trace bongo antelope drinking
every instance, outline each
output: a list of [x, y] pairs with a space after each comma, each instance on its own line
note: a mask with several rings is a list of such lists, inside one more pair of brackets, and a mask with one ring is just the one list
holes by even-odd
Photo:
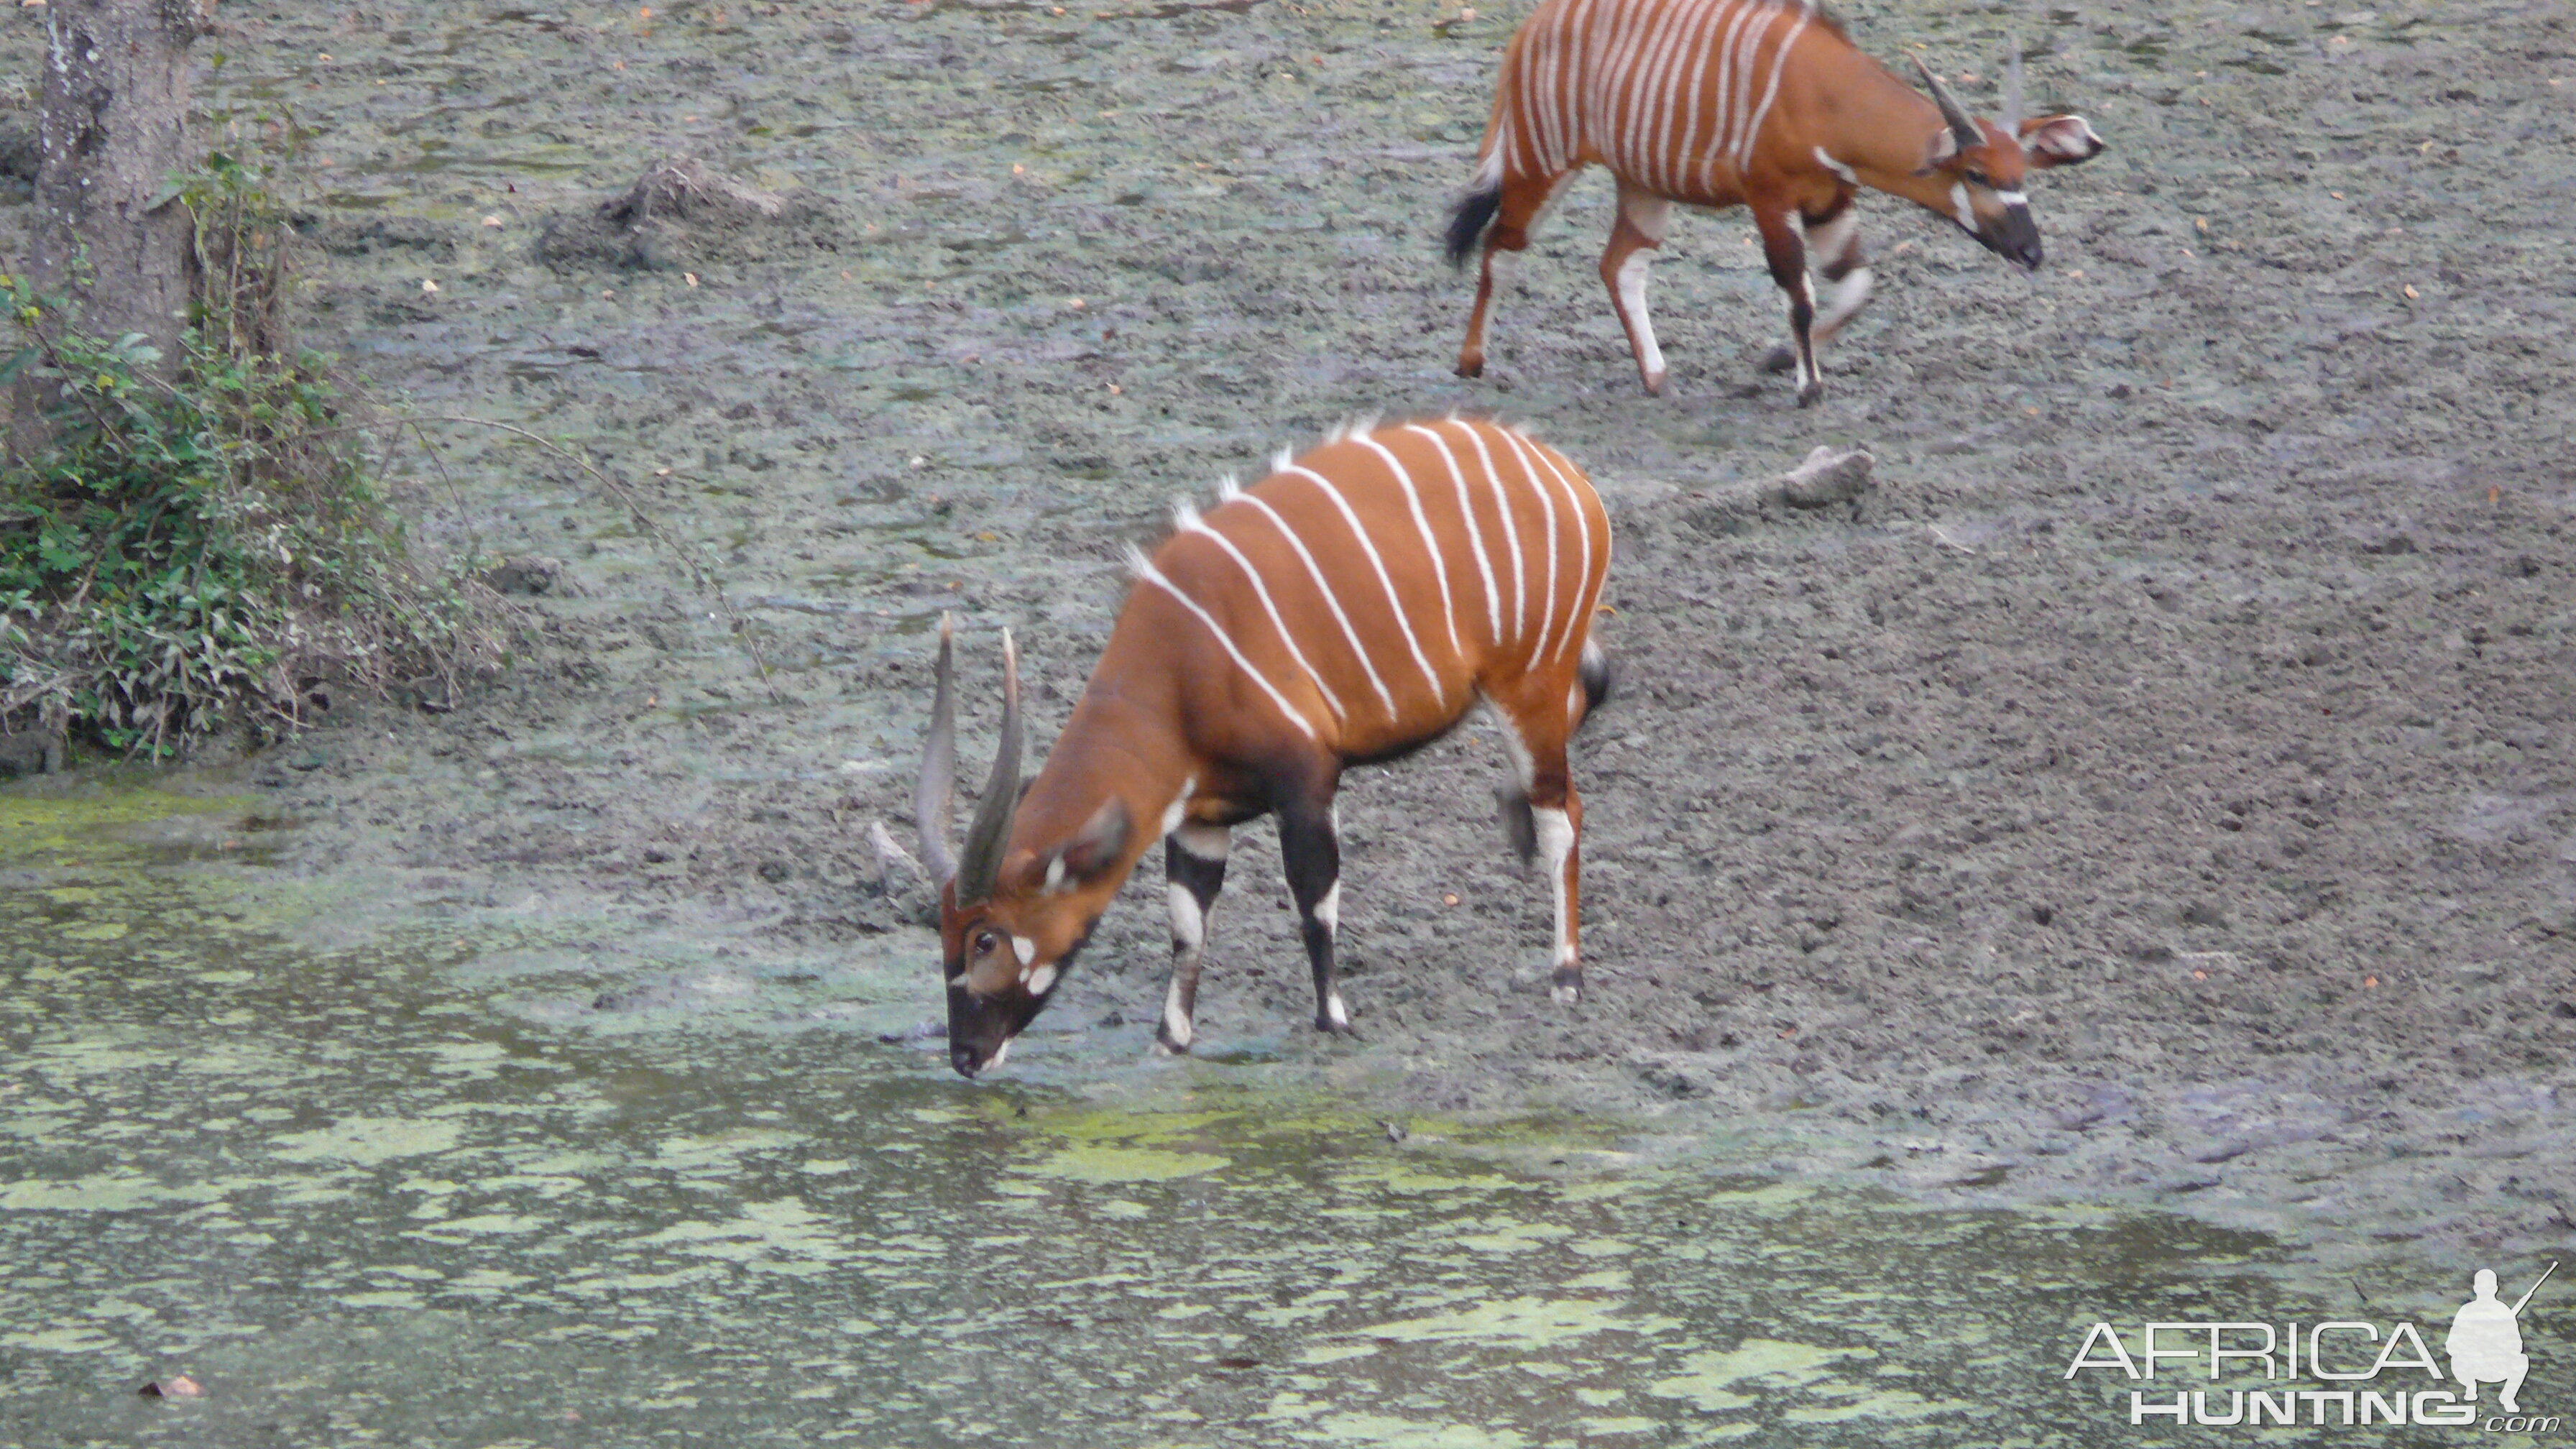
[[1481, 700], [1501, 722], [1518, 775], [1505, 797], [1505, 825], [1524, 858], [1541, 857], [1554, 895], [1553, 995], [1565, 1002], [1580, 996], [1578, 845], [1583, 809], [1567, 770], [1567, 740], [1607, 692], [1607, 665], [1589, 634], [1611, 551], [1607, 516], [1583, 472], [1549, 446], [1494, 422], [1454, 420], [1349, 427], [1246, 490], [1229, 483], [1205, 513], [1182, 503], [1173, 535], [1150, 556], [1131, 555], [1135, 582], [1090, 682], [1038, 775], [1020, 791], [1021, 727], [1015, 652], [1005, 633], [1000, 751], [962, 850], [952, 857], [947, 842], [955, 759], [950, 627], [943, 621], [932, 722], [915, 808], [928, 863], [942, 879], [941, 938], [953, 1066], [968, 1077], [1002, 1061], [1011, 1040], [1042, 1010], [1089, 933], [1147, 848], [1163, 840], [1175, 965], [1157, 1034], [1162, 1051], [1187, 1051], [1210, 911], [1224, 878], [1231, 828], [1267, 813], [1278, 815], [1284, 866], [1313, 975], [1318, 1030], [1348, 1029], [1333, 956], [1341, 890], [1335, 791], [1345, 766], [1399, 757], [1445, 733]]
[[[1973, 118], [1917, 60], [1929, 101], [1859, 49], [1812, 0], [1544, 0], [1509, 41], [1471, 189], [1448, 226], [1447, 255], [1458, 265], [1482, 243], [1480, 282], [1456, 370], [1467, 378], [1482, 374], [1487, 316], [1503, 262], [1528, 245], [1528, 229], [1566, 180], [1589, 164], [1608, 166], [1618, 182], [1618, 215], [1599, 266], [1649, 394], [1663, 393], [1667, 370], [1644, 302], [1649, 254], [1663, 244], [1671, 205], [1751, 208], [1772, 278], [1787, 297], [1792, 345], [1772, 355], [1772, 370], [1796, 369], [1802, 407], [1822, 396], [1814, 349], [1848, 322], [1868, 297], [1870, 281], [1852, 203], [1861, 185], [1917, 202], [2028, 271], [2041, 265], [2041, 243], [2022, 188], [2028, 171], [2090, 160], [2105, 144], [2079, 115], [2021, 119], [2019, 55], [2011, 63], [2002, 125]], [[1820, 318], [1808, 275], [1811, 255], [1835, 290]]]

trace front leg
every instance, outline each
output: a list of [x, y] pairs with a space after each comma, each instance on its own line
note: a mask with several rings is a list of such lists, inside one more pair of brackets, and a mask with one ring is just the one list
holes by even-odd
[[1810, 406], [1821, 398], [1823, 389], [1815, 361], [1812, 333], [1815, 312], [1812, 291], [1807, 272], [1806, 246], [1794, 213], [1789, 207], [1755, 202], [1754, 212], [1769, 271], [1775, 282], [1787, 296], [1800, 407]]
[[1349, 1015], [1338, 990], [1335, 949], [1338, 922], [1339, 868], [1338, 824], [1328, 785], [1318, 798], [1281, 806], [1279, 817], [1284, 873], [1300, 915], [1302, 934], [1312, 970], [1317, 1005], [1316, 1026], [1319, 1031], [1337, 1033], [1350, 1031]]
[[1170, 1056], [1188, 1052], [1194, 1037], [1195, 995], [1203, 960], [1208, 920], [1223, 882], [1230, 845], [1230, 832], [1226, 827], [1183, 824], [1166, 837], [1166, 869], [1173, 951], [1173, 970], [1156, 1038], [1156, 1052]]
[[[1858, 230], [1858, 212], [1848, 195], [1839, 198], [1824, 217], [1805, 220], [1805, 240], [1815, 274], [1833, 288], [1812, 328], [1812, 343], [1820, 347], [1831, 341], [1861, 309], [1871, 296], [1873, 276]], [[1796, 364], [1796, 351], [1789, 345], [1775, 347], [1763, 364], [1766, 371], [1785, 374]]]

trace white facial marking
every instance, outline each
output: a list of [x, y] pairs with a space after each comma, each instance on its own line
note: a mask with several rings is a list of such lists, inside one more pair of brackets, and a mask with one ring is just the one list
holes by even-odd
[[1014, 938], [1013, 943], [1014, 952], [1024, 968], [1028, 966], [1034, 955], [1034, 941], [1024, 938]]
[[1993, 193], [1998, 200], [2008, 206], [2020, 207], [2028, 205], [2025, 192], [2015, 190], [2010, 191], [1998, 190]]
[[1057, 980], [1058, 972], [1056, 965], [1049, 964], [1037, 968], [1027, 979], [1026, 988], [1031, 995], [1044, 995]]
[[1004, 1064], [1012, 1044], [1012, 1039], [1006, 1038], [997, 1049], [985, 1065], [987, 1069], [998, 1069]]
[[1964, 183], [1954, 183], [1950, 193], [1954, 213], [1959, 225], [1972, 233], [1977, 229], [1975, 215]]
[[1184, 949], [1195, 950], [1203, 946], [1205, 934], [1205, 917], [1195, 897], [1186, 885], [1176, 882], [1167, 887], [1169, 909], [1173, 936], [1176, 943]]
[[1168, 989], [1162, 1017], [1164, 1034], [1174, 1045], [1185, 1048], [1192, 1042], [1193, 1026], [1182, 999], [1180, 985], [1176, 979]]
[[1062, 889], [1066, 876], [1066, 867], [1063, 857], [1059, 856], [1050, 861], [1044, 879], [1044, 888], [1051, 893]]
[[1317, 903], [1312, 917], [1327, 930], [1328, 934], [1338, 933], [1338, 907], [1341, 890], [1338, 880]]
[[1813, 147], [1814, 158], [1829, 171], [1847, 184], [1857, 185], [1859, 180], [1853, 168], [1835, 159], [1827, 153], [1822, 146]]
[[1635, 332], [1639, 360], [1644, 371], [1651, 376], [1662, 376], [1666, 368], [1645, 304], [1645, 287], [1651, 258], [1648, 250], [1640, 249], [1629, 256], [1620, 266], [1617, 277], [1620, 304]]
[[1333, 1025], [1346, 1028], [1350, 1023], [1346, 1007], [1336, 988], [1326, 998], [1326, 1015]]

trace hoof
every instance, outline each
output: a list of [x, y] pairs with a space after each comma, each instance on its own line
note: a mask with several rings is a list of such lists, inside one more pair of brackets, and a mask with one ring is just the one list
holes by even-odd
[[1158, 1032], [1151, 1049], [1153, 1055], [1157, 1057], [1177, 1057], [1190, 1055], [1191, 1048], [1188, 1043], [1175, 1043], [1169, 1037]]
[[1821, 400], [1824, 390], [1820, 381], [1811, 381], [1799, 390], [1798, 406], [1804, 408], [1812, 406]]
[[1786, 345], [1780, 345], [1771, 350], [1762, 361], [1761, 368], [1764, 372], [1774, 374], [1786, 373], [1792, 370], [1795, 364], [1795, 354], [1793, 348]]
[[1667, 392], [1667, 374], [1659, 372], [1642, 378], [1645, 394], [1652, 397], [1664, 397]]
[[1582, 978], [1579, 968], [1565, 968], [1557, 971], [1553, 978], [1550, 991], [1551, 999], [1559, 1005], [1574, 1005], [1582, 999]]
[[1480, 357], [1472, 360], [1461, 358], [1455, 369], [1456, 375], [1462, 378], [1472, 379], [1481, 377], [1484, 370], [1484, 360]]

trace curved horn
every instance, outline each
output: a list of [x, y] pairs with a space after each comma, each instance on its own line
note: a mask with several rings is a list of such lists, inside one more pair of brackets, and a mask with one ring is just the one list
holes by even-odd
[[1920, 56], [1911, 57], [1961, 150], [1984, 145], [1984, 137], [1973, 118], [1965, 111], [1933, 75]]
[[961, 907], [988, 899], [996, 884], [1018, 802], [1022, 742], [1015, 646], [1007, 628], [1003, 634], [1004, 668], [1004, 709], [995, 763], [961, 853], [956, 874], [956, 902]]
[[949, 837], [955, 775], [955, 715], [952, 683], [953, 618], [944, 612], [941, 621], [933, 714], [915, 798], [916, 825], [924, 859], [932, 875], [934, 889], [957, 875], [957, 864], [949, 849]]
[[2022, 54], [2020, 44], [2016, 40], [2009, 59], [2002, 99], [2002, 128], [2009, 134], [2017, 134], [2023, 111]]

